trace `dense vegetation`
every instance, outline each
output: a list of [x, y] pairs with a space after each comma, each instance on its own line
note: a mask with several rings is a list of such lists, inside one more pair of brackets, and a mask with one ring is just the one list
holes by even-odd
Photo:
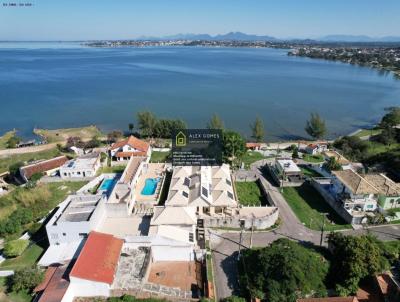
[[63, 182], [59, 183], [42, 184], [32, 187], [20, 187], [5, 196], [0, 197], [0, 236], [8, 236], [20, 233], [25, 230], [35, 221], [43, 217], [70, 193], [77, 190], [85, 184], [85, 182]]
[[377, 126], [373, 134], [368, 140], [364, 140], [357, 136], [346, 136], [339, 139], [334, 142], [334, 147], [340, 149], [345, 156], [354, 161], [360, 161], [368, 165], [381, 164], [385, 164], [389, 170], [400, 170], [400, 130], [397, 125], [400, 125], [400, 107], [392, 107], [386, 109], [387, 113], [382, 117], [381, 121]]
[[161, 119], [157, 117], [151, 112], [146, 111], [144, 112], [138, 112], [137, 115], [138, 126], [140, 130], [141, 135], [145, 137], [149, 137], [154, 138], [152, 137], [165, 138], [171, 138], [173, 130], [178, 129], [186, 129], [187, 127], [186, 123], [180, 119]]
[[329, 250], [312, 246], [307, 247], [285, 238], [276, 240], [269, 247], [243, 250], [241, 259], [238, 264], [239, 274], [242, 296], [247, 297], [257, 297], [273, 302], [284, 301], [293, 302], [302, 297], [319, 297], [326, 296], [328, 289], [334, 289], [337, 295], [344, 296], [355, 294], [361, 281], [385, 270], [399, 260], [400, 250], [400, 241], [383, 242], [370, 235], [358, 236], [346, 236], [341, 233], [332, 233], [328, 236]]
[[389, 263], [376, 239], [370, 236], [361, 236], [357, 237], [353, 236], [346, 236], [340, 233], [331, 233], [328, 237], [328, 241], [332, 255], [331, 276], [333, 276], [335, 283], [335, 289], [340, 296], [347, 296], [351, 294], [355, 294], [358, 288], [360, 281], [366, 277], [375, 275], [377, 273], [381, 272], [389, 267]]
[[310, 295], [319, 297], [326, 296], [327, 292], [324, 281], [328, 273], [328, 261], [316, 252], [288, 239], [278, 239], [268, 247], [257, 249], [248, 249], [243, 251], [242, 257], [239, 263], [239, 280], [242, 287], [243, 295], [261, 298], [271, 302], [282, 302], [280, 301], [295, 302], [298, 298]]

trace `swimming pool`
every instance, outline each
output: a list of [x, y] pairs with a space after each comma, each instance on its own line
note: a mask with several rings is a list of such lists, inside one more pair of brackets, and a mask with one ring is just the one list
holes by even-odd
[[107, 191], [107, 192], [111, 190], [112, 190], [113, 187], [115, 183], [115, 179], [111, 178], [112, 179], [105, 179], [102, 183], [99, 189], [99, 191]]
[[155, 193], [157, 186], [157, 185], [160, 180], [160, 178], [147, 178], [145, 181], [145, 185], [141, 192], [142, 195], [152, 195]]

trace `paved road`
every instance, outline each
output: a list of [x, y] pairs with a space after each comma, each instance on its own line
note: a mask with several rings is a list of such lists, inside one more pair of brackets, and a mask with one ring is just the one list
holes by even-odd
[[[244, 232], [242, 239], [243, 248], [250, 247], [251, 243], [253, 247], [263, 247], [280, 238], [284, 237], [307, 244], [320, 245], [321, 233], [307, 228], [299, 221], [280, 193], [278, 188], [273, 186], [259, 171], [257, 162], [248, 172], [248, 178], [254, 177], [254, 173], [256, 173], [274, 201], [279, 208], [282, 223], [278, 229], [270, 232], [255, 232], [252, 237], [250, 232]], [[239, 246], [239, 240], [240, 234], [236, 232], [228, 233], [219, 233], [213, 230], [210, 234], [210, 240], [214, 265], [214, 271], [216, 286], [216, 295], [218, 299], [230, 296], [238, 292], [239, 288], [237, 277], [236, 263]], [[382, 240], [391, 240], [400, 239], [400, 225], [393, 225], [391, 226], [384, 226], [372, 227], [367, 230], [346, 230], [345, 233], [351, 235], [357, 235], [364, 234], [368, 232], [375, 235]], [[325, 236], [322, 244], [326, 245]], [[246, 172], [241, 171], [242, 175]]]

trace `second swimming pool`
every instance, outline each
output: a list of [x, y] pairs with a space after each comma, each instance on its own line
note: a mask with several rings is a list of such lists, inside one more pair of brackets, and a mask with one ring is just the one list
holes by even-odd
[[157, 186], [157, 185], [160, 180], [160, 178], [147, 178], [145, 181], [145, 185], [141, 192], [142, 195], [152, 195], [155, 193]]

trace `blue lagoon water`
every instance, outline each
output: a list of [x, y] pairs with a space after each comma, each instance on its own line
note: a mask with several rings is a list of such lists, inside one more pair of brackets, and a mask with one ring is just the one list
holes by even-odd
[[161, 117], [185, 119], [190, 127], [204, 127], [212, 114], [217, 113], [222, 117], [227, 127], [238, 130], [247, 136], [250, 132], [249, 124], [259, 115], [264, 121], [267, 135], [270, 141], [305, 135], [304, 124], [311, 111], [319, 112], [326, 120], [331, 135], [348, 133], [359, 127], [375, 123], [382, 114], [384, 107], [400, 105], [400, 80], [395, 80], [392, 74], [365, 67], [359, 67], [341, 63], [287, 56], [287, 50], [269, 49], [182, 47], [144, 48], [93, 48], [81, 47], [77, 44], [37, 44], [0, 44], [0, 133], [15, 128], [19, 130], [21, 135], [28, 136], [34, 127], [53, 128], [70, 127], [95, 124], [104, 130], [127, 129], [128, 123], [133, 122], [136, 112], [144, 110], [151, 110]]

